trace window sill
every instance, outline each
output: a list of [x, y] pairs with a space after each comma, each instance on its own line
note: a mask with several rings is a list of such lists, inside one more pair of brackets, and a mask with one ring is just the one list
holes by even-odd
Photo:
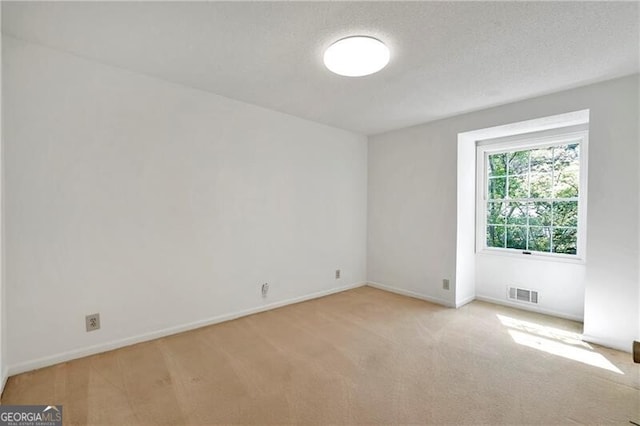
[[489, 256], [497, 256], [506, 257], [523, 260], [528, 260], [550, 262], [578, 264], [586, 265], [586, 260], [582, 257], [572, 256], [568, 255], [550, 254], [549, 255], [540, 253], [532, 252], [529, 254], [524, 254], [521, 250], [483, 248], [485, 249], [476, 250], [476, 255]]

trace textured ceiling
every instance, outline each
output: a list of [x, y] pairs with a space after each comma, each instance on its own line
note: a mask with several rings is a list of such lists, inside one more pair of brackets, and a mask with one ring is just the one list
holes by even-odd
[[[349, 130], [371, 134], [638, 72], [639, 66], [639, 4], [599, 2], [279, 2], [14, 2], [2, 2], [2, 33], [128, 69]], [[335, 40], [355, 33], [381, 38], [391, 48], [391, 63], [380, 73], [361, 78], [348, 78], [331, 74], [322, 64], [322, 51]]]

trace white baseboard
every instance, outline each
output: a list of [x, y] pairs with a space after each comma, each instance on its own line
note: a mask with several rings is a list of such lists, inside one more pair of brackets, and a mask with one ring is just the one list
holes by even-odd
[[591, 335], [583, 334], [581, 339], [586, 342], [595, 344], [628, 353], [632, 353], [632, 343], [625, 345], [620, 342], [613, 341], [596, 337]]
[[370, 281], [365, 284], [371, 287], [390, 292], [406, 296], [423, 300], [433, 303], [448, 307], [454, 307], [453, 303], [443, 299], [422, 294], [408, 290], [398, 288], [375, 282]]
[[520, 303], [515, 303], [487, 296], [480, 295], [476, 295], [475, 299], [486, 302], [533, 312], [539, 313], [552, 316], [571, 320], [579, 322], [583, 322], [583, 317], [547, 309], [531, 305], [522, 304]]
[[460, 302], [456, 302], [455, 307], [458, 308], [459, 308], [475, 300], [477, 300], [476, 299], [475, 295], [473, 295], [461, 300]]
[[7, 367], [3, 368], [0, 374], [0, 397], [1, 397], [6, 385], [9, 376]]
[[92, 355], [175, 334], [227, 321], [281, 307], [322, 297], [363, 286], [368, 283], [361, 282], [329, 289], [252, 308], [216, 316], [206, 319], [130, 337], [87, 347], [73, 350], [12, 365], [5, 369], [3, 378], [5, 382], [9, 375], [14, 375], [33, 370]]

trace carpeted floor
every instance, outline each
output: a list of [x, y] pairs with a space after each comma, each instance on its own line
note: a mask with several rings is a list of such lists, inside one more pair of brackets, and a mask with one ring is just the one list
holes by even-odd
[[630, 425], [630, 420], [640, 423], [640, 366], [632, 363], [630, 354], [586, 344], [575, 338], [582, 326], [577, 323], [476, 301], [456, 310], [366, 287], [74, 361], [10, 378], [2, 399], [3, 404], [62, 404], [65, 424], [279, 424], [288, 423], [311, 424], [595, 424], [610, 423]]

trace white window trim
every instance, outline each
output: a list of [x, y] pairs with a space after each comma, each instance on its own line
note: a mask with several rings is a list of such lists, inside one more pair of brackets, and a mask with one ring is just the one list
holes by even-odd
[[[528, 259], [577, 263], [584, 263], [586, 259], [586, 234], [587, 190], [588, 140], [588, 124], [578, 125], [530, 133], [476, 141], [476, 254], [483, 254], [507, 256]], [[488, 178], [486, 168], [487, 159], [489, 154], [512, 151], [516, 149], [539, 148], [574, 141], [580, 139], [580, 166], [578, 208], [577, 241], [577, 255], [528, 251], [506, 248], [495, 248], [486, 246], [486, 221], [487, 217], [485, 205], [487, 196]]]

